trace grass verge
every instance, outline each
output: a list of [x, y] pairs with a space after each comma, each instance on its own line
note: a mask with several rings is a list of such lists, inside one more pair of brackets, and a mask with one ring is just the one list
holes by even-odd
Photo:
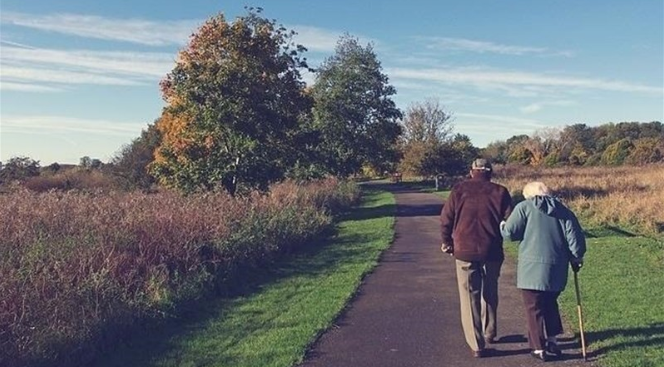
[[348, 214], [339, 224], [337, 234], [326, 243], [294, 256], [268, 270], [251, 276], [245, 293], [234, 298], [210, 301], [200, 307], [190, 316], [161, 325], [125, 341], [119, 349], [110, 352], [94, 365], [101, 367], [120, 366], [290, 366], [302, 360], [309, 345], [330, 326], [352, 297], [364, 276], [374, 268], [382, 251], [387, 248], [393, 237], [395, 205], [393, 196], [386, 192], [365, 190], [361, 207]]
[[[588, 232], [588, 248], [584, 266], [579, 275], [579, 283], [587, 348], [589, 357], [603, 367], [664, 367], [664, 285], [664, 240], [651, 238], [630, 236], [621, 231], [611, 231], [601, 229]], [[577, 305], [573, 277], [571, 273], [568, 284], [560, 299], [561, 309], [568, 324], [578, 333]], [[506, 251], [516, 258], [516, 244], [506, 243]]]

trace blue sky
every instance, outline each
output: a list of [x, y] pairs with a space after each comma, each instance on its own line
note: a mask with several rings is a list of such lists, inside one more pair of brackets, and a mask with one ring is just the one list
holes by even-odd
[[157, 82], [173, 68], [177, 52], [206, 19], [221, 12], [230, 20], [244, 13], [244, 5], [264, 7], [264, 15], [298, 32], [298, 41], [309, 49], [306, 55], [313, 67], [332, 54], [338, 37], [346, 32], [372, 43], [385, 72], [397, 90], [394, 100], [403, 111], [412, 103], [435, 97], [454, 117], [455, 132], [466, 134], [480, 148], [492, 141], [583, 122], [591, 126], [620, 121], [664, 121], [664, 2], [660, 0], [579, 0], [535, 1], [529, 0], [337, 1], [223, 1], [201, 0], [174, 1], [2, 0], [0, 7], [0, 161], [20, 154], [39, 160], [43, 166], [53, 163], [78, 163], [80, 157], [88, 156], [106, 161], [160, 115], [163, 106]]

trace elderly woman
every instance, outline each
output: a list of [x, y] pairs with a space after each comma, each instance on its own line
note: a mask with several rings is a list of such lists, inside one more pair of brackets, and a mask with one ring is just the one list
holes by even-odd
[[531, 356], [544, 361], [554, 357], [560, 357], [562, 353], [556, 342], [556, 336], [562, 333], [562, 326], [557, 299], [566, 286], [568, 274], [568, 264], [572, 265], [573, 271], [578, 271], [582, 265], [586, 247], [583, 231], [574, 213], [549, 193], [549, 189], [542, 182], [530, 182], [522, 189], [525, 200], [516, 205], [506, 222], [501, 223], [501, 231], [503, 236], [514, 241], [520, 241], [518, 251], [517, 286], [521, 291], [526, 312]]

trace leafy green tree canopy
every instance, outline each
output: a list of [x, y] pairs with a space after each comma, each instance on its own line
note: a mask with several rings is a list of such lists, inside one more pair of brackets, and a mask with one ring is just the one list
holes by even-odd
[[398, 158], [396, 142], [402, 131], [398, 121], [403, 116], [391, 98], [396, 92], [395, 88], [388, 83], [388, 78], [384, 73], [371, 44], [362, 47], [356, 38], [346, 35], [340, 38], [336, 47], [335, 54], [327, 59], [318, 70], [315, 84], [312, 90], [314, 101], [314, 126], [320, 134], [321, 143], [319, 149], [323, 164], [329, 172], [337, 175], [346, 176], [359, 172], [365, 163], [378, 171], [393, 164]]

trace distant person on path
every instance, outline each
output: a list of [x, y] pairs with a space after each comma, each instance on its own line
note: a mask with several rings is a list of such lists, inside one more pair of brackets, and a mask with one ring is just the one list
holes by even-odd
[[574, 213], [550, 194], [549, 190], [542, 182], [529, 182], [523, 189], [524, 201], [518, 204], [506, 222], [501, 224], [501, 231], [506, 238], [519, 241], [517, 275], [517, 288], [521, 289], [527, 319], [529, 344], [531, 349], [531, 356], [544, 361], [560, 357], [562, 353], [557, 344], [556, 336], [563, 332], [557, 299], [566, 286], [568, 274], [568, 263], [574, 272], [578, 272], [582, 265], [586, 247], [583, 231]]
[[494, 343], [497, 333], [498, 279], [504, 258], [503, 247], [503, 239], [500, 232], [500, 223], [509, 216], [511, 209], [511, 198], [507, 188], [491, 182], [492, 167], [489, 161], [484, 159], [477, 159], [471, 165], [470, 178], [454, 186], [441, 212], [442, 251], [455, 257], [457, 278], [460, 300], [461, 318], [464, 335], [474, 357], [479, 358], [487, 356], [486, 344]]

